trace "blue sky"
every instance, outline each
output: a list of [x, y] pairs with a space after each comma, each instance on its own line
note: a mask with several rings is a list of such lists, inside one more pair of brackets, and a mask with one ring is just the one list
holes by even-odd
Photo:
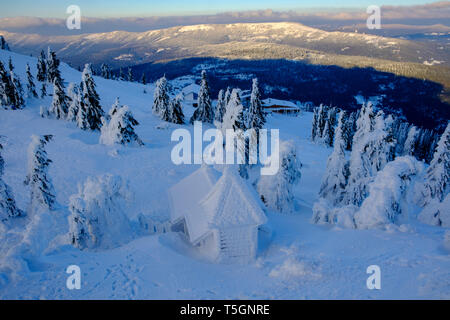
[[43, 17], [57, 17], [61, 18], [67, 16], [65, 12], [67, 7], [72, 4], [79, 5], [84, 16], [95, 17], [153, 16], [166, 15], [178, 15], [211, 14], [227, 11], [238, 11], [267, 9], [280, 10], [302, 10], [340, 8], [356, 7], [361, 8], [370, 5], [415, 5], [428, 3], [432, 1], [414, 0], [333, 0], [229, 0], [224, 1], [204, 0], [131, 0], [126, 1], [114, 0], [61, 0], [57, 1], [53, 0], [24, 0], [4, 1], [2, 0], [0, 17], [30, 16]]

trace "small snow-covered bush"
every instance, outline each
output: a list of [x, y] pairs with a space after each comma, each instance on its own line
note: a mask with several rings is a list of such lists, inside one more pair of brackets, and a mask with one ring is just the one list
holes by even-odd
[[345, 228], [356, 228], [354, 218], [355, 213], [359, 208], [353, 205], [348, 205], [341, 207], [334, 207], [325, 199], [321, 198], [319, 201], [314, 204], [313, 209], [313, 215], [312, 222], [316, 224], [330, 224]]
[[131, 240], [133, 235], [130, 222], [124, 212], [126, 202], [131, 196], [128, 186], [119, 176], [105, 175], [95, 178], [88, 178], [84, 185], [80, 186], [78, 194], [72, 195], [70, 199], [69, 209], [71, 213], [69, 220], [70, 229], [69, 234], [71, 243], [76, 247], [82, 249], [90, 249], [99, 248], [103, 249], [112, 248]]

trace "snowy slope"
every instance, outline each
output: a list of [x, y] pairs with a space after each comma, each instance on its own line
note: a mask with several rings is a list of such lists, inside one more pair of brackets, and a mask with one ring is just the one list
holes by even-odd
[[[409, 225], [385, 230], [347, 230], [310, 224], [312, 205], [316, 200], [328, 156], [332, 150], [309, 142], [312, 114], [306, 113], [296, 118], [277, 115], [269, 117], [268, 127], [280, 129], [281, 139], [295, 141], [299, 158], [303, 165], [301, 182], [294, 188], [299, 210], [293, 216], [267, 212], [271, 233], [261, 237], [257, 261], [248, 265], [222, 265], [205, 262], [200, 257], [200, 253], [188, 246], [178, 234], [138, 235], [134, 241], [115, 249], [92, 252], [80, 251], [67, 244], [67, 208], [69, 197], [77, 192], [77, 184], [84, 182], [87, 177], [110, 173], [128, 179], [136, 196], [125, 213], [134, 222], [140, 213], [162, 220], [167, 219], [169, 214], [167, 190], [199, 167], [192, 165], [174, 166], [170, 159], [172, 129], [180, 126], [163, 124], [166, 129], [156, 129], [162, 122], [150, 113], [154, 86], [148, 85], [146, 94], [142, 85], [95, 78], [103, 109], [107, 112], [117, 96], [129, 107], [140, 124], [136, 131], [146, 145], [142, 148], [98, 145], [99, 133], [84, 132], [65, 121], [39, 118], [39, 105], [50, 105], [50, 98], [28, 100], [25, 110], [15, 111], [0, 110], [0, 135], [7, 137], [3, 152], [6, 164], [4, 179], [12, 188], [19, 206], [26, 210], [29, 199], [28, 189], [23, 183], [26, 173], [26, 149], [32, 134], [54, 134], [54, 140], [48, 144], [48, 155], [53, 161], [50, 171], [61, 209], [55, 212], [56, 218], [42, 217], [39, 233], [30, 238], [44, 244], [39, 238], [55, 233], [61, 236], [48, 248], [44, 248], [42, 255], [29, 257], [25, 260], [26, 268], [18, 273], [0, 272], [0, 299], [255, 299], [382, 299], [450, 298], [450, 255], [442, 245], [445, 229], [423, 225], [413, 220]], [[25, 80], [25, 63], [29, 62], [35, 75], [36, 59], [0, 50], [0, 60], [5, 63], [10, 55], [19, 76]], [[82, 269], [82, 289], [71, 291], [66, 288], [66, 268], [74, 263]], [[380, 265], [382, 272], [382, 291], [371, 291], [366, 288], [367, 266]], [[16, 238], [5, 241], [4, 233], [0, 234], [0, 254], [6, 251], [23, 233], [24, 226], [16, 226]], [[80, 82], [80, 73], [62, 64], [62, 75], [66, 82]], [[5, 256], [0, 256], [1, 265]], [[192, 126], [181, 126], [192, 130]]]

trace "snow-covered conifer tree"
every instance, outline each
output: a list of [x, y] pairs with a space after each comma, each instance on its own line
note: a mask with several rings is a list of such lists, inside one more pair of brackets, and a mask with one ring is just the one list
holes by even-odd
[[163, 113], [169, 108], [170, 98], [168, 92], [168, 86], [166, 77], [165, 76], [161, 78], [156, 82], [156, 87], [154, 93], [153, 106], [152, 108], [153, 114], [160, 116]]
[[323, 141], [325, 127], [327, 122], [328, 116], [328, 107], [324, 105], [320, 104], [318, 112], [316, 136], [318, 137], [318, 141]]
[[230, 100], [226, 107], [226, 111], [223, 120], [221, 128], [224, 130], [228, 129], [239, 130], [246, 130], [243, 111], [243, 105], [242, 107], [239, 90], [234, 88], [231, 94]]
[[368, 185], [369, 195], [363, 202], [360, 209], [355, 213], [354, 218], [356, 228], [361, 229], [368, 229], [382, 227], [391, 224], [400, 224], [405, 222], [408, 218], [406, 209], [408, 208], [406, 201], [406, 195], [409, 186], [415, 177], [419, 175], [423, 170], [423, 164], [410, 156], [398, 158], [394, 161], [389, 162], [376, 176], [373, 182]]
[[0, 99], [1, 105], [7, 108], [11, 108], [14, 104], [14, 93], [15, 89], [10, 77], [8, 73], [5, 69], [3, 64], [0, 60]]
[[68, 97], [70, 101], [69, 104], [67, 116], [67, 120], [72, 122], [76, 122], [77, 117], [80, 107], [81, 103], [81, 99], [79, 87], [75, 84], [74, 83], [70, 83], [68, 89]]
[[140, 124], [136, 121], [133, 116], [127, 105], [116, 109], [115, 112], [110, 112], [111, 118], [108, 124], [105, 118], [102, 118], [103, 124], [101, 131], [100, 142], [101, 144], [110, 145], [119, 144], [126, 145], [136, 143], [141, 146], [144, 144], [135, 132], [134, 127]]
[[169, 122], [177, 124], [184, 124], [185, 120], [184, 121], [184, 116], [182, 108], [182, 103], [183, 97], [182, 99], [182, 94], [180, 94], [170, 101], [169, 110], [170, 111], [169, 118]]
[[317, 108], [314, 108], [313, 113], [312, 127], [311, 132], [311, 139], [314, 143], [316, 141], [317, 137], [318, 119], [319, 108], [315, 107]]
[[119, 70], [119, 75], [118, 80], [123, 81], [125, 80], [125, 78], [122, 67], [120, 67]]
[[439, 141], [436, 151], [428, 169], [426, 175], [422, 193], [423, 198], [421, 202], [422, 204], [426, 204], [430, 203], [432, 199], [436, 199], [439, 201], [443, 201], [445, 197], [449, 194], [450, 190], [450, 121], [447, 126]]
[[56, 53], [54, 52], [49, 48], [48, 50], [47, 61], [47, 79], [50, 84], [53, 84], [55, 80], [60, 83], [60, 87], [65, 88], [64, 87], [59, 68], [60, 64], [60, 60], [56, 57]]
[[368, 136], [374, 131], [375, 123], [375, 116], [372, 107], [363, 105], [357, 123], [357, 130], [354, 135], [352, 153], [351, 152], [349, 171], [350, 169], [350, 174], [349, 181], [344, 200], [345, 203], [360, 206], [362, 202], [366, 197], [368, 192], [367, 187], [368, 183], [371, 181], [372, 173], [372, 165], [368, 157], [367, 149], [368, 141]]
[[3, 181], [2, 177], [4, 169], [4, 161], [1, 154], [3, 147], [0, 143], [0, 221], [5, 221], [11, 218], [19, 217], [24, 215], [23, 211], [18, 208], [15, 201], [11, 188]]
[[134, 82], [134, 78], [133, 76], [132, 69], [130, 68], [128, 68], [127, 80], [130, 82]]
[[84, 70], [82, 74], [82, 79], [80, 87], [81, 95], [81, 102], [80, 109], [77, 116], [77, 120], [78, 126], [82, 129], [96, 130], [100, 130], [102, 124], [101, 119], [104, 113], [100, 104], [100, 99], [98, 94], [96, 90], [96, 86], [92, 74], [91, 65], [86, 63]]
[[36, 77], [39, 82], [45, 82], [47, 79], [47, 70], [46, 57], [44, 51], [42, 50], [40, 55], [38, 59], [37, 66], [37, 75]]
[[1, 34], [0, 36], [0, 49], [3, 50], [10, 51], [9, 45], [8, 44], [5, 39]]
[[216, 120], [218, 124], [222, 123], [226, 110], [226, 103], [225, 94], [223, 89], [222, 88], [219, 92], [218, 96], [218, 100], [215, 112], [215, 122]]
[[326, 173], [322, 180], [321, 188], [319, 194], [321, 198], [324, 198], [334, 205], [336, 205], [342, 202], [347, 184], [349, 175], [349, 165], [345, 155], [346, 143], [344, 139], [344, 135], [345, 125], [344, 120], [345, 116], [345, 112], [341, 110], [339, 117], [338, 124], [336, 131], [333, 152], [328, 159]]
[[38, 96], [37, 94], [33, 76], [31, 73], [30, 67], [28, 63], [26, 65], [27, 83], [27, 94], [30, 98], [31, 97], [37, 98]]
[[368, 193], [367, 185], [372, 181], [377, 172], [383, 169], [386, 164], [394, 159], [394, 150], [395, 142], [391, 127], [393, 120], [390, 116], [385, 119], [383, 111], [379, 111], [376, 116], [371, 105], [362, 108], [359, 118], [357, 122], [358, 128], [353, 140], [353, 148], [350, 160], [350, 174], [349, 185], [346, 195], [346, 203], [360, 206], [362, 202], [366, 197]]
[[210, 96], [210, 92], [206, 72], [204, 69], [202, 72], [202, 77], [201, 84], [198, 97], [198, 106], [190, 120], [191, 125], [196, 121], [204, 122], [209, 123], [213, 123], [214, 118], [214, 114], [212, 106]]
[[106, 64], [102, 64], [101, 67], [101, 76], [106, 79], [111, 79], [111, 72], [110, 67]]
[[298, 183], [301, 177], [301, 164], [297, 158], [296, 150], [294, 145], [291, 141], [280, 143], [280, 168], [277, 174], [273, 175], [262, 175], [258, 182], [257, 188], [262, 200], [268, 208], [279, 212], [286, 213], [292, 212], [294, 209], [294, 197], [292, 191], [293, 186]]
[[107, 249], [113, 248], [126, 242], [132, 239], [132, 228], [129, 220], [124, 213], [127, 200], [131, 198], [131, 194], [127, 183], [117, 176], [107, 175], [96, 178], [88, 178], [84, 184], [79, 186], [78, 194], [72, 195], [69, 201], [69, 210], [71, 214], [69, 217], [69, 237], [72, 245], [82, 250], [98, 248]]
[[52, 139], [52, 135], [39, 136], [33, 135], [31, 144], [29, 145], [28, 152], [28, 174], [25, 183], [30, 186], [31, 194], [31, 210], [33, 211], [41, 209], [48, 210], [53, 210], [55, 206], [55, 193], [53, 185], [49, 176], [48, 175], [48, 167], [52, 161], [48, 157], [45, 147], [48, 142]]
[[261, 129], [264, 125], [266, 121], [262, 106], [261, 95], [260, 93], [258, 79], [256, 78], [253, 80], [251, 98], [250, 103], [250, 107], [248, 115], [248, 123], [247, 127], [257, 130]]
[[18, 76], [15, 75], [14, 71], [10, 70], [10, 79], [11, 89], [13, 89], [9, 92], [10, 102], [11, 100], [11, 105], [13, 109], [20, 109], [24, 107], [25, 102], [23, 97], [24, 93], [22, 85], [20, 80]]
[[403, 155], [409, 155], [414, 156], [416, 147], [417, 139], [420, 133], [420, 131], [416, 126], [412, 125], [410, 128], [406, 138], [402, 152]]
[[53, 85], [53, 97], [52, 104], [50, 110], [50, 111], [56, 118], [57, 119], [65, 119], [67, 118], [69, 106], [68, 105], [68, 99], [60, 83], [56, 78]]

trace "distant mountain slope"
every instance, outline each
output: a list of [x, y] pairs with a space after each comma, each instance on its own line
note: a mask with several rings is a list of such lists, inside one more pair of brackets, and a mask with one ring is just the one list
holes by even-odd
[[[50, 45], [66, 61], [75, 65], [81, 64], [88, 59], [93, 63], [108, 62], [117, 66], [159, 61], [201, 55], [205, 50], [216, 57], [222, 55], [228, 44], [239, 44], [243, 47], [252, 46], [256, 44], [270, 48], [275, 44], [287, 46], [283, 50], [291, 51], [299, 48], [317, 54], [335, 54], [347, 56], [360, 56], [394, 61], [423, 63], [425, 61], [440, 61], [444, 64], [450, 65], [449, 53], [444, 50], [433, 50], [423, 43], [406, 40], [382, 37], [351, 32], [330, 32], [305, 26], [298, 23], [240, 23], [238, 24], [211, 24], [177, 27], [145, 32], [133, 32], [117, 31], [113, 32], [70, 36], [46, 36], [31, 34], [12, 33], [1, 31], [16, 51], [27, 54], [34, 54]], [[248, 58], [260, 59], [260, 54], [256, 53]]]

